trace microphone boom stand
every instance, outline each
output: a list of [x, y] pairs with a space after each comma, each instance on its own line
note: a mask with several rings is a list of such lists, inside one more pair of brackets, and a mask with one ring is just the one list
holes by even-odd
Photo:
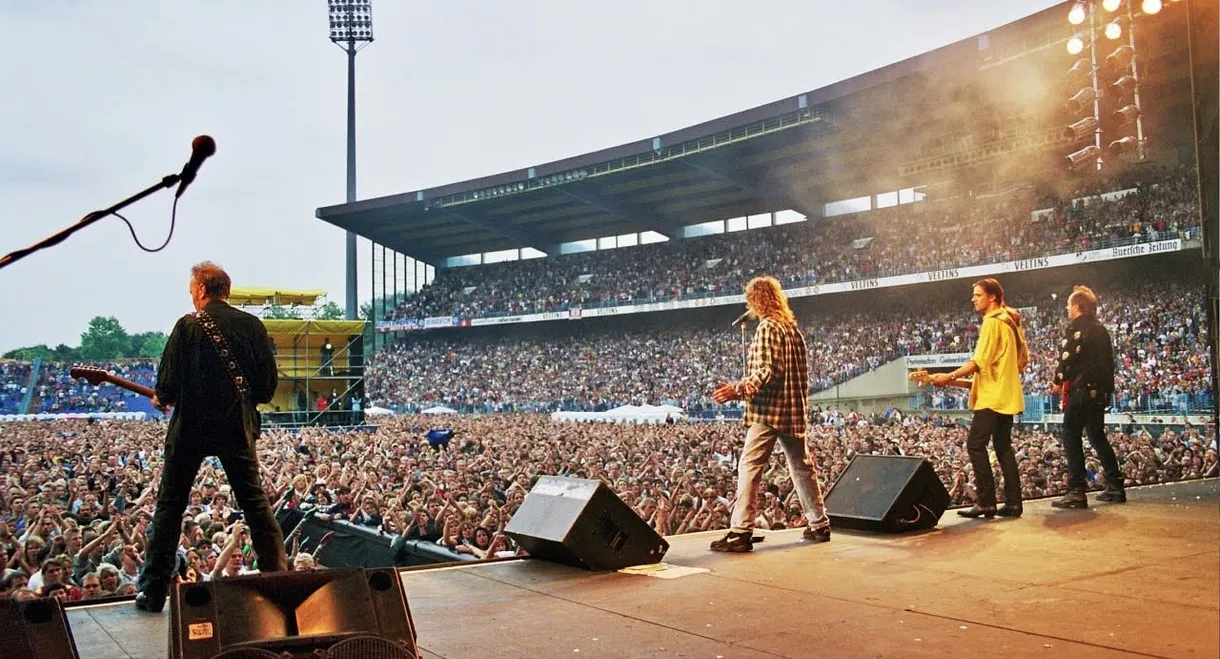
[[109, 215], [115, 214], [130, 205], [162, 189], [167, 189], [178, 183], [181, 179], [180, 174], [172, 174], [166, 176], [158, 183], [106, 209], [91, 212], [76, 223], [45, 239], [29, 247], [12, 252], [0, 258], [0, 270], [35, 252], [61, 243], [74, 233]]

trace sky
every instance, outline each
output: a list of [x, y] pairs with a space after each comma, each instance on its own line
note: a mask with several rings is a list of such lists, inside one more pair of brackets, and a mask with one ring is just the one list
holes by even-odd
[[[65, 241], [0, 271], [0, 351], [43, 343], [76, 345], [90, 317], [115, 316], [129, 332], [166, 331], [190, 308], [187, 286], [191, 264], [210, 259], [227, 268], [236, 285], [323, 290], [344, 305], [344, 232], [314, 218], [314, 209], [345, 200], [346, 57], [328, 38], [326, 0], [59, 0], [48, 2], [0, 0], [0, 62], [0, 254], [25, 247], [180, 170], [196, 134], [214, 136], [218, 150], [180, 201], [173, 239], [159, 254], [141, 252], [120, 220], [108, 217]], [[992, 29], [1056, 4], [1043, 0], [868, 0], [857, 2], [778, 0], [756, 4], [730, 0], [618, 0], [608, 3], [532, 0], [373, 1], [375, 40], [357, 58], [357, 196], [362, 199], [416, 190], [535, 165], [657, 135], [827, 85]], [[160, 245], [169, 230], [172, 192], [162, 191], [126, 211], [144, 245]], [[368, 298], [368, 243], [361, 241], [360, 300]]]

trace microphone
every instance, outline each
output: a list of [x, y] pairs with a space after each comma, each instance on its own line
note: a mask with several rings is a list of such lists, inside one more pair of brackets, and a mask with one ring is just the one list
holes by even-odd
[[740, 315], [737, 319], [732, 322], [732, 327], [736, 327], [747, 321], [751, 314], [751, 311], [747, 310]]
[[184, 166], [179, 176], [179, 185], [174, 198], [180, 198], [189, 185], [193, 182], [202, 163], [216, 152], [216, 143], [209, 135], [199, 135], [192, 142], [192, 154], [189, 160]]

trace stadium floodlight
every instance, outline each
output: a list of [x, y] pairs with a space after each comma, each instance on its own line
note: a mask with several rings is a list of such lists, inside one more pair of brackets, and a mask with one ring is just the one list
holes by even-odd
[[1087, 11], [1084, 2], [1076, 2], [1075, 4], [1069, 12], [1068, 17], [1069, 23], [1073, 25], [1078, 25], [1084, 22], [1087, 16]]
[[1088, 146], [1067, 156], [1068, 163], [1073, 169], [1091, 160], [1096, 160], [1101, 153], [1101, 148], [1093, 144]]
[[1161, 10], [1163, 5], [1161, 0], [1142, 0], [1141, 9], [1144, 14], [1152, 15], [1157, 13]]
[[371, 8], [370, 0], [328, 0], [330, 28], [330, 37], [333, 42], [373, 42]]
[[1067, 50], [1069, 54], [1076, 55], [1080, 54], [1084, 48], [1084, 41], [1082, 37], [1077, 34], [1068, 40], [1067, 45]]
[[1121, 37], [1123, 32], [1122, 27], [1119, 22], [1116, 20], [1107, 24], [1104, 30], [1104, 33], [1107, 38], [1111, 40], [1116, 40]]
[[[332, 42], [339, 46], [347, 56], [347, 149], [346, 199], [349, 204], [356, 201], [356, 172], [355, 69], [355, 59], [358, 51], [373, 41], [371, 0], [328, 0], [329, 20], [329, 36]], [[345, 250], [346, 255], [345, 262], [346, 277], [345, 288], [345, 319], [356, 320], [358, 311], [357, 302], [357, 235], [348, 229], [346, 233]]]
[[1128, 104], [1113, 113], [1114, 118], [1118, 125], [1125, 125], [1130, 123], [1140, 116], [1141, 113], [1138, 107], [1132, 104]]
[[1073, 115], [1081, 112], [1093, 102], [1097, 97], [1096, 90], [1090, 86], [1081, 89], [1069, 99], [1069, 108]]
[[1107, 11], [1112, 13], [1118, 10], [1122, 3], [1122, 0], [1102, 0], [1102, 7]]
[[1129, 153], [1136, 150], [1139, 146], [1139, 142], [1136, 138], [1129, 136], [1124, 137], [1110, 142], [1108, 146], [1108, 151], [1113, 155], [1119, 155], [1125, 153]]
[[1094, 116], [1088, 116], [1073, 123], [1064, 130], [1065, 137], [1074, 141], [1093, 134], [1099, 123]]

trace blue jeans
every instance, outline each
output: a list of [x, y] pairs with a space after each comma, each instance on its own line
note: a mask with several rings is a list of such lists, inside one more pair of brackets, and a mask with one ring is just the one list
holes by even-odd
[[778, 440], [786, 456], [790, 474], [804, 514], [810, 528], [819, 528], [828, 524], [822, 493], [815, 474], [815, 461], [806, 449], [804, 439], [786, 435], [766, 425], [755, 423], [748, 428], [739, 467], [737, 496], [731, 519], [731, 530], [740, 533], [752, 532], [757, 516], [757, 490], [771, 455], [774, 445]]

